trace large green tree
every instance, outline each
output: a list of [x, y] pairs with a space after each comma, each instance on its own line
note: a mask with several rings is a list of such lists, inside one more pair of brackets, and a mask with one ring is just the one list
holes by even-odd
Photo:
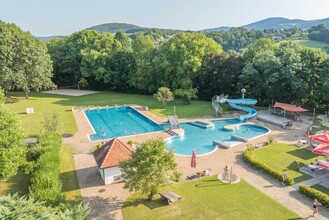
[[8, 109], [3, 106], [0, 106], [0, 177], [9, 177], [15, 175], [20, 167], [26, 163], [26, 158], [27, 146], [23, 144], [24, 133], [20, 122], [15, 113], [12, 112]]
[[222, 50], [221, 46], [212, 39], [207, 37], [203, 34], [199, 33], [179, 33], [172, 38], [166, 42], [160, 45], [159, 49], [159, 53], [157, 61], [158, 71], [162, 74], [161, 81], [162, 85], [170, 88], [174, 91], [177, 89], [189, 89], [193, 87], [193, 80], [196, 76], [203, 62], [215, 55], [221, 54]]
[[147, 194], [150, 201], [156, 193], [158, 193], [160, 185], [166, 183], [169, 172], [175, 170], [177, 165], [174, 160], [173, 152], [166, 150], [165, 142], [161, 139], [151, 139], [142, 144], [131, 154], [131, 158], [129, 161], [121, 162], [119, 167], [123, 170], [123, 175], [126, 181], [124, 187], [125, 188], [131, 191], [139, 191], [145, 194]]
[[25, 93], [27, 99], [28, 97], [28, 93], [32, 90], [40, 91], [40, 89], [53, 88], [56, 86], [51, 82], [52, 72], [52, 63], [45, 44], [31, 35], [29, 32], [23, 32], [20, 28], [13, 24], [8, 24], [0, 21], [0, 85], [6, 92], [15, 89], [22, 89]]

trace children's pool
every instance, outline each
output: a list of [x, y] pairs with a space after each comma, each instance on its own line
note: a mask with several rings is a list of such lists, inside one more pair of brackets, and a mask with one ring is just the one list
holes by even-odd
[[227, 119], [225, 120], [213, 120], [214, 128], [204, 128], [188, 123], [180, 123], [180, 127], [185, 130], [185, 135], [182, 137], [175, 137], [167, 139], [166, 142], [167, 148], [168, 150], [173, 149], [175, 154], [184, 155], [191, 155], [194, 148], [196, 151], [197, 155], [204, 155], [216, 150], [217, 146], [212, 144], [214, 140], [227, 143], [242, 143], [241, 141], [231, 138], [232, 133], [233, 134], [246, 139], [251, 139], [269, 132], [267, 128], [261, 126], [249, 124], [243, 124], [239, 125], [233, 130], [226, 130], [223, 126], [237, 124], [241, 123], [241, 121], [237, 119]]

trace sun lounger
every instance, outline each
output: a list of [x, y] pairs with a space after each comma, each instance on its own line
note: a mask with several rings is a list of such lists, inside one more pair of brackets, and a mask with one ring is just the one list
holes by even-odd
[[174, 202], [175, 202], [181, 198], [182, 197], [172, 192], [168, 192], [165, 194], [159, 193], [162, 199], [163, 200], [167, 202], [168, 204], [169, 205], [173, 203]]

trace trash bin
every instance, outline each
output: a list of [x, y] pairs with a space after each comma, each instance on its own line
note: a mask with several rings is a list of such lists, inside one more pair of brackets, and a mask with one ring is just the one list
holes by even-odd
[[146, 106], [144, 107], [145, 111], [148, 111], [148, 106]]

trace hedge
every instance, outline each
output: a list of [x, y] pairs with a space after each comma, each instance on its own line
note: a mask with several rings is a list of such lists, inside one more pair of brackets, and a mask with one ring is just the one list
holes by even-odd
[[63, 205], [55, 207], [51, 207], [44, 204], [44, 202], [35, 201], [33, 198], [21, 197], [20, 198], [17, 194], [0, 197], [0, 218], [3, 219], [38, 219], [65, 220], [86, 220], [89, 210], [88, 206], [81, 204], [75, 206], [67, 205]]
[[300, 185], [299, 186], [299, 192], [300, 192], [308, 197], [313, 198], [311, 199], [316, 199], [325, 207], [329, 207], [329, 195], [326, 195], [328, 194], [322, 192], [303, 184], [302, 184]]
[[32, 158], [35, 159], [35, 167], [31, 175], [31, 185], [29, 189], [30, 196], [39, 201], [44, 201], [47, 205], [51, 205], [55, 206], [60, 204], [64, 199], [64, 197], [61, 191], [62, 186], [60, 178], [60, 160], [61, 138], [57, 133], [47, 133], [39, 136], [39, 144], [32, 149], [31, 150]]
[[[282, 172], [277, 171], [275, 170], [263, 163], [258, 161], [253, 158], [253, 148], [248, 148], [244, 153], [244, 158], [246, 162], [247, 162], [253, 167], [263, 172], [268, 174], [278, 180], [282, 182], [283, 180], [282, 176]], [[294, 180], [291, 177], [287, 176], [286, 180], [283, 182], [287, 185], [292, 185], [294, 184]]]

